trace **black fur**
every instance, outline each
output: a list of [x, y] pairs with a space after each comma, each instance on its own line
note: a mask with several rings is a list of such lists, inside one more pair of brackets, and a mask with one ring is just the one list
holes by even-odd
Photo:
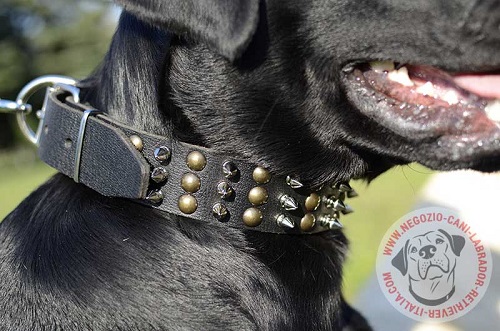
[[[465, 160], [444, 161], [434, 156], [443, 148], [432, 142], [398, 135], [360, 114], [346, 95], [341, 82], [342, 68], [351, 62], [384, 59], [433, 65], [454, 71], [498, 69], [500, 5], [494, 0], [431, 0], [373, 1], [329, 0], [295, 1], [168, 0], [121, 1], [130, 12], [124, 13], [108, 54], [99, 70], [82, 83], [85, 101], [123, 122], [148, 131], [207, 146], [270, 168], [277, 175], [297, 174], [308, 187], [315, 187], [328, 180], [371, 179], [394, 165], [417, 161], [439, 169], [470, 167], [486, 170], [498, 169], [498, 152]], [[345, 303], [341, 295], [341, 276], [347, 241], [340, 231], [308, 236], [283, 236], [233, 229], [223, 224], [173, 217], [122, 199], [106, 198], [59, 174], [27, 198], [0, 226], [0, 330], [342, 330], [370, 330], [363, 318]]]

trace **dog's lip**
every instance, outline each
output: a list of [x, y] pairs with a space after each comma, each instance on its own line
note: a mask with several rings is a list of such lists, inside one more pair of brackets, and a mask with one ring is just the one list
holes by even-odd
[[500, 124], [490, 119], [484, 110], [492, 100], [461, 87], [458, 83], [461, 79], [460, 75], [456, 73], [458, 82], [451, 75], [439, 69], [427, 66], [411, 66], [419, 68], [418, 74], [423, 80], [432, 77], [433, 82], [440, 87], [448, 88], [456, 92], [458, 99], [457, 103], [448, 103], [438, 99], [419, 95], [415, 98], [408, 100], [417, 102], [406, 102], [397, 98], [398, 90], [393, 93], [386, 93], [392, 86], [381, 80], [373, 79], [373, 75], [367, 74], [366, 64], [362, 65], [356, 64], [350, 64], [344, 68], [343, 83], [350, 103], [364, 115], [406, 139], [413, 141], [429, 143], [439, 149], [441, 153], [435, 153], [435, 158], [445, 160], [458, 160], [467, 162], [495, 154], [499, 154], [500, 146]]

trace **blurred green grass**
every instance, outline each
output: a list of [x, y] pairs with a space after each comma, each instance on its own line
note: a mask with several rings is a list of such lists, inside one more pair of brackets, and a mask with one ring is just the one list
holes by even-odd
[[[352, 186], [357, 190], [360, 196], [348, 201], [356, 212], [342, 218], [346, 233], [351, 243], [344, 275], [344, 286], [346, 298], [352, 300], [374, 270], [377, 248], [385, 232], [390, 226], [394, 222], [410, 210], [416, 201], [419, 191], [432, 172], [424, 167], [417, 165], [411, 165], [402, 167], [396, 167], [381, 176], [368, 185], [361, 181], [352, 182]], [[55, 173], [56, 171], [37, 160], [35, 149], [27, 148], [0, 153], [0, 221], [33, 190]]]
[[350, 242], [350, 246], [344, 272], [344, 294], [348, 300], [352, 300], [368, 279], [371, 273], [375, 268], [376, 256], [379, 244], [385, 233], [394, 222], [411, 210], [417, 201], [419, 192], [426, 182], [434, 172], [420, 165], [413, 164], [395, 167], [377, 178], [368, 185], [364, 182], [358, 181], [351, 183], [360, 196], [353, 199], [348, 199], [348, 203], [354, 208], [355, 213], [344, 216], [342, 220], [346, 235]]
[[4, 219], [17, 205], [37, 187], [57, 172], [37, 159], [36, 152], [33, 148], [24, 147], [24, 148], [8, 151], [4, 151], [0, 152], [0, 221]]

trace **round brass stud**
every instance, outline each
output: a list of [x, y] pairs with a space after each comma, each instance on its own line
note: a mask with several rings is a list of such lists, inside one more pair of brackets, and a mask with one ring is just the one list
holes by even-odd
[[306, 198], [305, 203], [305, 207], [307, 211], [314, 211], [319, 207], [320, 201], [321, 200], [319, 195], [316, 193], [312, 193]]
[[197, 200], [194, 196], [187, 194], [181, 196], [178, 201], [178, 206], [181, 212], [185, 213], [186, 214], [191, 214], [195, 212], [198, 206]]
[[181, 186], [186, 192], [191, 193], [197, 192], [200, 188], [201, 184], [200, 178], [196, 175], [192, 173], [185, 173], [181, 179]]
[[268, 197], [268, 193], [266, 189], [263, 187], [254, 187], [249, 191], [248, 195], [248, 199], [252, 205], [257, 206], [261, 205], [267, 202]]
[[314, 228], [316, 221], [316, 219], [314, 215], [310, 213], [308, 213], [301, 219], [300, 224], [300, 226], [301, 230], [306, 232], [310, 231]]
[[190, 169], [196, 171], [200, 171], [204, 169], [206, 165], [207, 162], [205, 157], [201, 152], [197, 151], [193, 151], [188, 154], [186, 161], [187, 164]]
[[262, 214], [260, 210], [256, 208], [252, 207], [247, 209], [246, 209], [244, 213], [243, 214], [243, 218], [244, 224], [250, 227], [255, 227], [261, 224], [262, 220]]
[[261, 184], [265, 184], [269, 182], [271, 178], [271, 176], [270, 172], [266, 169], [262, 167], [256, 167], [253, 172], [253, 178], [256, 183]]
[[131, 135], [129, 138], [132, 143], [134, 146], [138, 151], [142, 151], [144, 146], [143, 147], [143, 142], [141, 138], [139, 136], [135, 135]]

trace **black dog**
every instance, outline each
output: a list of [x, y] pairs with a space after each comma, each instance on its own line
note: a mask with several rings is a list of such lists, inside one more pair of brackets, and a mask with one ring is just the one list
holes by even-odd
[[[371, 0], [258, 1], [254, 0], [121, 0], [125, 10], [108, 54], [100, 69], [81, 84], [86, 102], [133, 127], [213, 149], [255, 164], [265, 164], [274, 175], [296, 174], [307, 188], [317, 188], [326, 182], [363, 178], [370, 180], [395, 165], [416, 161], [436, 169], [472, 168], [485, 171], [500, 170], [500, 129], [486, 115], [486, 97], [500, 99], [500, 93], [474, 94], [460, 88], [446, 72], [491, 72], [500, 69], [500, 3], [495, 0]], [[0, 226], [0, 330], [369, 330], [365, 320], [343, 301], [340, 288], [346, 240], [339, 230], [310, 235], [280, 235], [234, 229], [222, 223], [202, 222], [165, 214], [130, 201], [105, 197], [59, 174], [27, 198]], [[415, 91], [429, 80], [434, 89]], [[461, 80], [462, 87], [471, 86], [467, 79]], [[481, 76], [493, 82], [498, 76]]]

